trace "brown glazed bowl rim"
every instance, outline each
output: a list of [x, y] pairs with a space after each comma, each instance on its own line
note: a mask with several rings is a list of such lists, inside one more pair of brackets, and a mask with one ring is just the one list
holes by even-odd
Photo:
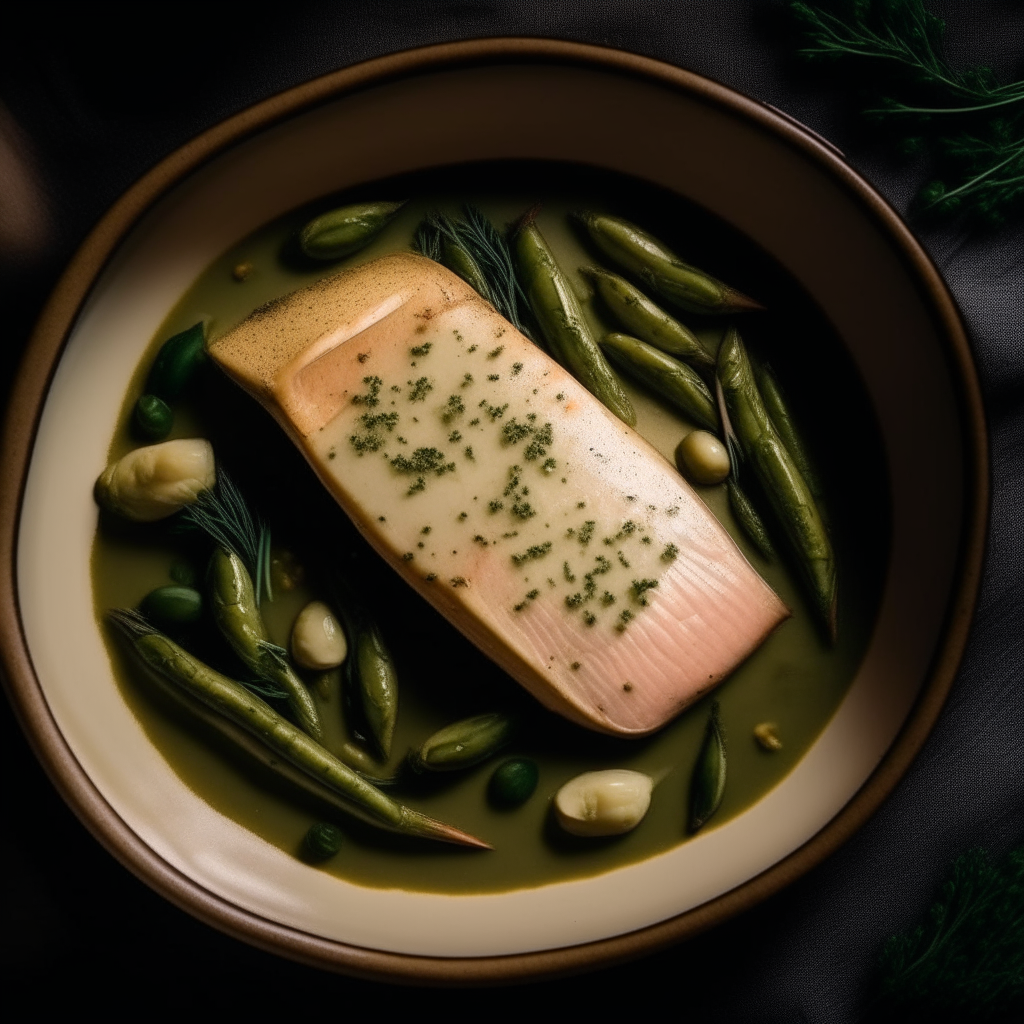
[[[663, 63], [611, 49], [543, 39], [496, 38], [425, 47], [371, 60], [300, 85], [254, 106], [213, 127], [160, 162], [121, 197], [93, 229], [71, 261], [38, 320], [15, 384], [4, 424], [0, 505], [0, 630], [3, 677], [10, 699], [34, 750], [56, 787], [84, 824], [111, 853], [152, 888], [199, 919], [253, 945], [311, 965], [370, 979], [413, 984], [463, 985], [514, 982], [574, 972], [625, 961], [683, 940], [758, 903], [817, 865], [858, 830], [894, 788], [927, 738], [945, 702], [962, 655], [980, 583], [989, 503], [988, 443], [979, 384], [960, 316], [935, 266], [900, 218], [870, 186], [836, 155], [838, 151], [785, 114], [698, 76]], [[500, 62], [537, 63], [584, 67], [636, 77], [727, 110], [769, 131], [837, 181], [871, 223], [890, 240], [932, 314], [951, 369], [963, 432], [965, 469], [964, 522], [958, 567], [944, 631], [924, 686], [896, 741], [866, 783], [822, 831], [777, 864], [731, 891], [678, 916], [634, 932], [567, 948], [494, 957], [447, 958], [407, 955], [357, 947], [307, 934], [241, 909], [199, 886], [144, 844], [108, 804], [76, 760], [50, 712], [33, 667], [21, 621], [15, 581], [19, 515], [37, 427], [48, 388], [65, 343], [90, 290], [120, 242], [162, 196], [216, 155], [257, 132], [326, 102], [392, 80], [445, 69]]]

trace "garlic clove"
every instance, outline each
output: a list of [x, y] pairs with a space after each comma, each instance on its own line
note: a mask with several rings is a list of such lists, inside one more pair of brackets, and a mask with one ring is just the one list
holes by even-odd
[[291, 652], [296, 663], [306, 669], [324, 671], [335, 668], [343, 663], [347, 654], [347, 644], [344, 632], [328, 606], [321, 601], [312, 601], [301, 610], [294, 623], [291, 636]]
[[626, 769], [610, 769], [584, 773], [564, 784], [555, 796], [554, 806], [559, 823], [566, 831], [579, 836], [603, 836], [620, 834], [631, 830], [642, 820], [649, 808], [654, 780], [646, 774]]

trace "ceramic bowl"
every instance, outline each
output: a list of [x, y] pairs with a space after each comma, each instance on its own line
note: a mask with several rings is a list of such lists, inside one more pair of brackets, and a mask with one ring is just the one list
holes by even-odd
[[[110, 851], [156, 890], [208, 923], [262, 947], [314, 964], [371, 977], [448, 983], [514, 980], [597, 966], [676, 942], [762, 899], [826, 857], [872, 814], [906, 768], [936, 719], [960, 658], [978, 583], [987, 501], [986, 444], [977, 383], [960, 319], [937, 272], [901, 220], [831, 147], [780, 113], [678, 69], [620, 52], [551, 41], [487, 40], [412, 51], [350, 68], [277, 96], [210, 130], [157, 166], [113, 207], [76, 254], [39, 322], [15, 388], [4, 437], [0, 608], [5, 676], [12, 699], [37, 752], [65, 799]], [[737, 818], [659, 856], [591, 878], [509, 893], [457, 896], [361, 888], [310, 868], [217, 814], [186, 787], [153, 747], [117, 692], [92, 608], [88, 557], [97, 519], [91, 495], [132, 369], [169, 309], [210, 261], [256, 227], [303, 203], [351, 186], [447, 164], [506, 159], [570, 161], [632, 176], [680, 194], [730, 224], [771, 255], [814, 298], [845, 344], [873, 402], [884, 441], [892, 494], [892, 548], [877, 625], [849, 693], [819, 739], [781, 784]]]

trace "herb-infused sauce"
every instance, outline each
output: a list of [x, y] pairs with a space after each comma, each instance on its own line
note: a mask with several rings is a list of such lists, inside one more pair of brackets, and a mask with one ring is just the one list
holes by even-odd
[[[122, 694], [175, 771], [201, 798], [276, 845], [293, 853], [312, 820], [336, 820], [348, 837], [340, 853], [321, 868], [364, 885], [454, 892], [510, 889], [591, 874], [652, 855], [685, 840], [689, 775], [705, 729], [706, 700], [647, 740], [601, 737], [543, 711], [371, 553], [275, 424], [233, 385], [212, 370], [186, 404], [177, 408], [174, 436], [204, 436], [271, 523], [280, 563], [274, 601], [263, 606], [274, 641], [285, 644], [290, 624], [306, 599], [329, 596], [316, 570], [336, 551], [379, 622], [398, 664], [401, 691], [392, 768], [433, 730], [459, 717], [506, 708], [526, 716], [519, 738], [496, 760], [456, 777], [415, 781], [401, 790], [403, 801], [493, 842], [494, 853], [480, 854], [396, 839], [340, 818], [215, 743], [164, 703], [112, 642], [112, 657]], [[598, 592], [570, 614], [602, 616], [613, 630], [623, 607], [641, 611], [644, 581], [657, 580], [671, 558], [645, 511], [612, 516], [603, 494], [561, 507], [556, 396], [546, 396], [534, 414], [491, 416], [501, 394], [487, 377], [517, 374], [514, 360], [503, 360], [502, 342], [464, 354], [465, 368], [449, 381], [429, 371], [442, 324], [431, 325], [407, 366], [365, 376], [378, 405], [357, 404], [336, 437], [325, 439], [324, 457], [348, 473], [405, 457], [410, 470], [396, 477], [407, 490], [423, 479], [419, 521], [403, 525], [402, 543], [416, 565], [448, 587], [467, 573], [456, 554], [499, 546], [522, 577], [522, 593], [509, 594], [510, 614], [528, 613], [531, 591], [554, 592], [562, 603], [585, 591], [588, 567], [577, 560], [581, 529], [610, 567], [591, 579]], [[726, 822], [778, 783], [822, 729], [844, 695], [868, 636], [885, 554], [885, 480], [870, 411], [836, 340], [780, 270], [734, 236], [723, 277], [767, 275], [748, 289], [777, 308], [778, 334], [801, 348], [811, 333], [824, 367], [848, 372], [836, 394], [811, 409], [821, 452], [841, 455], [843, 475], [825, 470], [840, 562], [841, 604], [839, 643], [826, 646], [783, 562], [764, 563], [735, 529], [720, 486], [698, 492], [794, 615], [716, 691], [728, 749], [728, 782], [722, 806], [707, 828]], [[207, 270], [169, 316], [153, 344], [205, 317], [217, 338], [260, 304], [339, 270], [406, 247], [424, 212], [445, 201], [454, 173], [447, 174], [441, 195], [437, 180], [403, 181], [400, 193], [417, 195], [376, 242], [347, 262], [311, 267], [279, 256], [310, 211], [299, 211], [241, 241]], [[659, 778], [648, 815], [636, 830], [611, 840], [581, 840], [562, 834], [549, 818], [550, 798], [563, 782], [584, 770], [629, 767]], [[162, 529], [126, 529], [104, 520], [93, 555], [97, 611], [133, 604], [185, 564], [201, 575], [203, 567], [183, 542]], [[593, 260], [567, 226], [565, 215], [584, 198], [599, 207], [608, 180], [574, 171], [572, 199], [558, 186], [559, 168], [532, 169], [550, 195], [538, 223], [564, 269], [586, 290], [575, 269]], [[436, 469], [472, 462], [477, 449], [513, 423], [523, 458], [487, 461], [477, 502], [462, 519], [430, 501], [447, 476]], [[486, 782], [502, 755], [535, 757], [541, 770], [537, 794], [520, 809], [500, 812], [486, 801]], [[656, 400], [626, 384], [638, 414], [637, 430], [668, 459], [689, 425]], [[413, 401], [421, 378], [432, 384], [434, 404], [453, 412], [432, 422], [433, 441], [401, 446], [403, 424], [360, 419], [396, 412], [411, 419], [425, 402]], [[330, 748], [346, 742], [339, 672], [311, 679]], [[709, 240], [711, 253], [729, 232], [673, 199], [677, 219], [695, 229], [694, 263]], [[506, 222], [544, 193], [534, 191], [520, 199], [472, 197], [497, 224]], [[232, 674], [240, 671], [202, 629], [189, 642], [196, 652]], [[755, 725], [774, 721], [784, 748], [768, 754], [752, 738]], [[783, 382], [793, 389], [792, 350], [776, 356], [776, 338], [764, 341]], [[126, 399], [121, 422], [127, 423], [144, 378], [142, 366]], [[854, 417], [860, 425], [861, 442], [845, 451], [844, 428]], [[637, 207], [666, 198], [629, 182]], [[125, 427], [112, 441], [112, 458], [135, 444]], [[713, 347], [722, 326], [707, 321], [693, 325]], [[540, 534], [556, 517], [560, 551]], [[507, 173], [495, 168], [496, 193], [510, 196]], [[254, 268], [241, 282], [231, 272], [245, 262]]]

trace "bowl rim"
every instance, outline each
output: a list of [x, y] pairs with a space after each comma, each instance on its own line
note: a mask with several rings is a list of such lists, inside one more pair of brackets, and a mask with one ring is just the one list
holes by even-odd
[[[196, 918], [254, 946], [311, 965], [371, 980], [423, 985], [501, 984], [574, 973], [627, 961], [688, 938], [749, 908], [800, 877], [840, 847], [874, 813], [900, 780], [933, 728], [951, 688], [963, 653], [980, 585], [987, 531], [990, 493], [988, 437], [979, 381], [960, 314], [936, 267], [900, 217], [872, 187], [841, 159], [840, 151], [787, 114], [698, 75], [652, 59], [605, 47], [546, 39], [514, 37], [481, 39], [421, 47], [365, 61], [294, 87], [250, 107], [207, 130], [159, 162], [116, 201], [84, 240], [58, 281], [32, 332], [12, 389], [0, 441], [0, 479], [10, 482], [0, 492], [0, 671], [8, 697], [33, 750], [66, 803], [101, 844], [143, 882]], [[241, 909], [202, 888], [145, 845], [105, 800], [74, 756], [49, 709], [33, 667], [20, 616], [16, 577], [19, 516], [38, 424], [49, 386], [72, 328], [91, 289], [122, 240], [161, 197], [203, 165], [245, 138], [329, 101], [400, 78], [482, 64], [530, 62], [589, 68], [639, 78], [704, 101], [762, 126], [816, 164], [847, 191], [876, 228], [889, 239], [921, 293], [950, 366], [964, 444], [964, 524], [944, 630], [919, 695], [898, 736], [873, 773], [840, 812], [821, 831], [781, 861], [731, 891], [675, 917], [626, 934], [566, 948], [501, 956], [458, 958], [418, 956], [362, 948], [308, 934]]]

